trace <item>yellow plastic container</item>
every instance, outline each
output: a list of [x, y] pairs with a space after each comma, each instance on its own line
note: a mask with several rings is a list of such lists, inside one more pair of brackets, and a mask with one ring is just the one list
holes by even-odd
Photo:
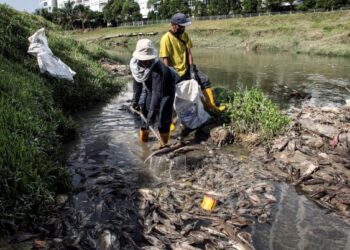
[[216, 200], [212, 197], [207, 194], [204, 195], [201, 205], [201, 208], [207, 211], [211, 211], [215, 208], [217, 204], [217, 200]]

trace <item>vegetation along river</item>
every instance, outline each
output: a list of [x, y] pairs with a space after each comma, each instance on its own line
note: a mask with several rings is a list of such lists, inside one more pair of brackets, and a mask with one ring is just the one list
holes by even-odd
[[[139, 144], [136, 118], [123, 108], [131, 98], [132, 94], [129, 86], [128, 90], [111, 100], [108, 104], [81, 115], [78, 120], [81, 125], [80, 138], [71, 149], [67, 165], [73, 175], [74, 193], [67, 205], [63, 207], [61, 217], [64, 221], [61, 227], [56, 227], [56, 242], [59, 247], [62, 238], [70, 237], [71, 241], [65, 241], [65, 246], [78, 246], [84, 249], [102, 248], [104, 238], [114, 239], [114, 249], [132, 249], [138, 246], [145, 246], [139, 221], [142, 216], [137, 190], [156, 186], [162, 183], [176, 180], [176, 171], [185, 173], [188, 162], [183, 157], [171, 162], [153, 160], [149, 165], [142, 162], [151, 153], [149, 146]], [[342, 58], [312, 57], [303, 55], [238, 53], [220, 49], [194, 49], [195, 61], [199, 68], [209, 75], [214, 85], [236, 90], [253, 87], [261, 89], [283, 108], [301, 102], [300, 98], [308, 99], [308, 101], [317, 105], [326, 104], [341, 104], [349, 94], [345, 87], [349, 86], [350, 72], [350, 60]], [[269, 223], [256, 223], [248, 226], [246, 230], [252, 234], [253, 244], [256, 249], [350, 249], [350, 226], [340, 217], [321, 208], [287, 184], [269, 181], [269, 185], [273, 186], [276, 200], [272, 207]], [[234, 146], [228, 150], [238, 157], [247, 157]], [[130, 56], [130, 52], [117, 54], [127, 62]], [[115, 241], [116, 235], [121, 235], [117, 245]], [[292, 93], [302, 93], [306, 96], [297, 96]], [[56, 223], [51, 221], [52, 226]]]

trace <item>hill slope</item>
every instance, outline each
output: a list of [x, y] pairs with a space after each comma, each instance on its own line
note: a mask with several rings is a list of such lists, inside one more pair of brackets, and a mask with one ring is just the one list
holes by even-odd
[[[264, 50], [281, 51], [286, 51], [298, 53], [305, 53], [325, 55], [344, 56], [350, 56], [350, 11], [335, 11], [333, 12], [298, 14], [267, 16], [219, 20], [193, 21], [192, 25], [187, 28], [195, 46], [200, 47], [210, 47], [231, 48], [258, 51]], [[170, 24], [162, 24], [131, 28], [109, 28], [97, 30], [81, 34], [73, 35], [80, 40], [94, 40], [106, 35], [133, 32], [153, 32], [158, 31], [159, 35], [149, 38], [159, 45], [160, 37], [170, 28]], [[130, 44], [135, 42], [137, 38], [120, 38], [107, 41], [114, 45], [116, 41], [122, 44], [126, 41]]]
[[[75, 125], [67, 114], [86, 108], [97, 102], [106, 100], [121, 89], [124, 85], [123, 80], [111, 79], [106, 71], [101, 68], [96, 60], [107, 55], [101, 50], [90, 51], [80, 43], [63, 34], [58, 27], [36, 16], [18, 12], [7, 6], [0, 4], [0, 96], [0, 231], [14, 232], [20, 227], [34, 222], [41, 216], [50, 212], [50, 206], [54, 201], [55, 194], [67, 192], [70, 187], [69, 175], [63, 167], [62, 141], [73, 138], [75, 131]], [[56, 79], [40, 74], [36, 58], [27, 54], [28, 44], [28, 37], [41, 27], [45, 27], [50, 47], [55, 55], [77, 72], [74, 83]]]

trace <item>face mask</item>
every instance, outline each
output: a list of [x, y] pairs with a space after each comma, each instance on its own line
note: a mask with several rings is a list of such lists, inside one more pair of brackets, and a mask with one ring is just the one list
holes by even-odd
[[176, 33], [178, 35], [180, 35], [184, 33], [185, 29], [184, 27], [180, 26], [178, 26]]
[[144, 68], [148, 68], [149, 67], [153, 64], [154, 60], [147, 60], [145, 61], [140, 61], [139, 60], [138, 65]]

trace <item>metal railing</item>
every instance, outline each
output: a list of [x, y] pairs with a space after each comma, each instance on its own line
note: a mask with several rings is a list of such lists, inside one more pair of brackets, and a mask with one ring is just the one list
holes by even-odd
[[[281, 15], [300, 14], [314, 13], [329, 12], [343, 11], [350, 10], [350, 7], [342, 7], [339, 9], [334, 10], [316, 9], [310, 9], [306, 11], [290, 11], [268, 12], [251, 13], [241, 14], [220, 15], [216, 16], [209, 16], [191, 17], [192, 21], [213, 20], [231, 19], [236, 18], [245, 18], [263, 16]], [[164, 23], [168, 23], [171, 21], [167, 20], [145, 20], [141, 21], [136, 21], [125, 23], [118, 25], [118, 27], [138, 27], [142, 26], [158, 24]]]

